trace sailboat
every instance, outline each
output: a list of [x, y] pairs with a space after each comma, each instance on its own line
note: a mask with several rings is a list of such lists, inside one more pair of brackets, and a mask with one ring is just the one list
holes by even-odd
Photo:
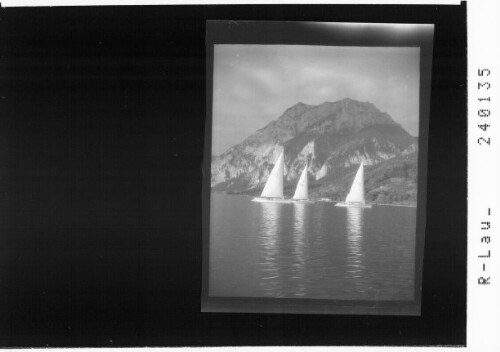
[[293, 201], [300, 202], [311, 202], [308, 198], [308, 165], [307, 163], [300, 177], [294, 194], [292, 198]]
[[283, 184], [284, 162], [283, 151], [279, 156], [271, 172], [262, 192], [260, 197], [252, 199], [252, 201], [259, 202], [281, 202], [285, 201], [283, 193]]
[[350, 191], [347, 196], [344, 202], [340, 202], [334, 205], [336, 206], [343, 207], [354, 207], [367, 208], [371, 208], [371, 204], [365, 203], [364, 192], [364, 171], [363, 162], [361, 162], [360, 166], [356, 174], [352, 185]]

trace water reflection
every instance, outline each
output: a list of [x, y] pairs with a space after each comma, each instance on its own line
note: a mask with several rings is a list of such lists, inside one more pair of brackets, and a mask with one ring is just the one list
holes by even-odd
[[359, 292], [363, 292], [363, 272], [365, 268], [363, 264], [363, 250], [362, 245], [363, 241], [364, 225], [363, 208], [350, 207], [346, 209], [346, 240], [347, 245], [346, 268], [346, 276], [352, 282]]
[[292, 250], [293, 258], [291, 278], [292, 283], [294, 284], [292, 290], [294, 295], [299, 297], [306, 295], [306, 286], [305, 263], [306, 263], [304, 250], [305, 244], [306, 223], [305, 221], [306, 213], [305, 215], [307, 205], [303, 203], [294, 203], [293, 207], [294, 209], [294, 215], [293, 213], [294, 223], [292, 245]]
[[210, 295], [229, 297], [281, 297], [303, 299], [325, 299], [382, 301], [389, 300], [413, 300], [415, 285], [415, 237], [416, 209], [399, 207], [374, 207], [370, 209], [334, 207], [333, 203], [295, 204], [257, 203], [238, 196], [222, 196], [214, 194], [211, 207], [209, 285]]
[[278, 203], [260, 203], [261, 213], [261, 225], [259, 233], [259, 240], [261, 248], [261, 259], [258, 264], [258, 268], [260, 277], [259, 284], [266, 296], [275, 296], [279, 297], [281, 294], [281, 284], [278, 258], [279, 250], [278, 246], [280, 222], [283, 205]]

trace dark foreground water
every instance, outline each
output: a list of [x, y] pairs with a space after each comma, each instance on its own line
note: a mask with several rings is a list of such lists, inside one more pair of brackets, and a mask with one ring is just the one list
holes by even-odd
[[253, 203], [250, 197], [211, 194], [209, 282], [209, 295], [221, 297], [272, 297], [356, 300], [413, 300], [414, 288], [416, 207], [375, 206], [370, 209], [334, 207], [334, 203], [317, 202], [312, 204]]

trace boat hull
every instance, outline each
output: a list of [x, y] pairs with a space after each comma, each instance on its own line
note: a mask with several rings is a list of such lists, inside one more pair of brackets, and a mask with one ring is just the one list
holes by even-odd
[[294, 199], [290, 200], [289, 199], [290, 203], [297, 203], [302, 204], [302, 203], [306, 204], [310, 203], [314, 203], [314, 201], [310, 200], [292, 200]]
[[276, 198], [264, 198], [258, 197], [252, 199], [253, 202], [270, 203], [289, 203], [289, 200]]
[[372, 206], [371, 204], [355, 203], [353, 203], [339, 202], [335, 204], [335, 206], [340, 207], [344, 207], [361, 208], [371, 208]]
[[319, 199], [315, 201], [320, 202], [330, 202], [328, 203], [335, 202], [329, 199]]
[[294, 203], [313, 203], [313, 201], [309, 200], [296, 200], [290, 199], [270, 198], [266, 198], [258, 197], [252, 199], [253, 202], [272, 203], [285, 203], [289, 204]]

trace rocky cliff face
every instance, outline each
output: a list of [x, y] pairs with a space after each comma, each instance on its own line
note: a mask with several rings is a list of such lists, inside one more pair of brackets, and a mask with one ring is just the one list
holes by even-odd
[[418, 148], [417, 140], [408, 133], [386, 113], [380, 111], [373, 104], [347, 99], [335, 102], [326, 102], [316, 106], [299, 103], [286, 110], [279, 118], [212, 160], [211, 175], [212, 190], [236, 193], [242, 192], [251, 193], [258, 192], [264, 185], [275, 162], [281, 151], [285, 153], [285, 185], [294, 185], [304, 167], [309, 160], [309, 178], [313, 189], [322, 186], [334, 185], [335, 181], [352, 172], [362, 160], [369, 170], [399, 156], [406, 160], [415, 159]]

